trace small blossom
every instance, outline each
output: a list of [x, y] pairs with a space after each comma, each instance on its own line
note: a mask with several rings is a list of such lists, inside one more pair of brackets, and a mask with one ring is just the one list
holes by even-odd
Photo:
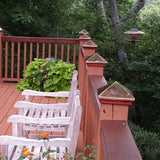
[[45, 66], [48, 62], [47, 60], [46, 62], [41, 65], [41, 67]]
[[48, 71], [49, 69], [47, 66], [46, 70]]
[[43, 78], [47, 78], [46, 74], [45, 76], [44, 74]]
[[35, 72], [31, 73], [34, 74], [35, 74]]
[[92, 155], [91, 158], [94, 159], [96, 158], [96, 155]]
[[23, 148], [22, 152], [24, 152], [28, 150], [28, 148], [26, 147], [24, 148]]
[[40, 70], [41, 73], [43, 73], [43, 70]]
[[64, 159], [68, 159], [68, 155], [64, 155], [63, 159], [64, 157]]
[[27, 75], [30, 77], [30, 74]]
[[24, 152], [24, 156], [27, 157], [31, 154], [30, 151], [28, 151], [28, 150]]
[[44, 62], [41, 66], [41, 67], [45, 66], [45, 64]]
[[35, 80], [33, 78], [33, 83], [35, 83]]
[[47, 132], [43, 132], [41, 135], [41, 138], [46, 139], [47, 139], [48, 135], [48, 133]]
[[51, 158], [51, 157], [48, 153], [46, 156], [47, 159]]
[[47, 84], [43, 84], [44, 88], [46, 85]]

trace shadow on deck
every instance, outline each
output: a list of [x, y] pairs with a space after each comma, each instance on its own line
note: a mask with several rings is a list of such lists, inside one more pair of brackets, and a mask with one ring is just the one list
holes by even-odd
[[[16, 89], [17, 83], [4, 83], [0, 84], [0, 135], [12, 135], [12, 127], [11, 123], [7, 123], [7, 121], [8, 117], [14, 114], [18, 114], [18, 109], [14, 107], [14, 105], [17, 101], [24, 100], [24, 96], [21, 95], [21, 91], [16, 91]], [[36, 96], [30, 98], [31, 101], [37, 103], [46, 103], [50, 104], [53, 103], [57, 103], [61, 102], [62, 103], [67, 101], [65, 100], [67, 99], [46, 98], [48, 97], [34, 97]], [[77, 147], [77, 153], [83, 151], [83, 135], [81, 130], [79, 133], [79, 135]]]

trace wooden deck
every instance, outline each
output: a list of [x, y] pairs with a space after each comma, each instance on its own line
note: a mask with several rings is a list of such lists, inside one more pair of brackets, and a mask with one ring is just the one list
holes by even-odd
[[[0, 85], [0, 135], [11, 135], [12, 133], [12, 127], [10, 123], [7, 123], [7, 121], [8, 117], [14, 114], [17, 114], [18, 112], [18, 111], [15, 107], [14, 109], [14, 105], [17, 101], [24, 100], [24, 96], [21, 95], [21, 91], [16, 91], [16, 89], [17, 83], [3, 83], [1, 84]], [[62, 103], [67, 101], [67, 99], [59, 99], [53, 98], [41, 97], [31, 97], [31, 99], [29, 99], [33, 102], [40, 103], [55, 103], [60, 102]], [[82, 152], [83, 148], [83, 138], [81, 130], [79, 133], [79, 137], [77, 147], [77, 152]]]

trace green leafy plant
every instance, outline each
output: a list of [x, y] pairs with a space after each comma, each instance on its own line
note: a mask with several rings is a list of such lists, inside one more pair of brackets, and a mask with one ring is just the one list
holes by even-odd
[[159, 160], [160, 158], [160, 141], [159, 134], [155, 133], [145, 130], [139, 126], [138, 126], [131, 122], [129, 122], [129, 125], [134, 138], [140, 152], [142, 156], [143, 160]]
[[16, 90], [20, 90], [30, 89], [40, 91], [47, 91], [45, 92], [54, 91], [67, 91], [70, 89], [70, 85], [72, 78], [73, 72], [75, 68], [75, 65], [73, 64], [68, 64], [60, 60], [49, 59], [39, 59], [35, 58], [27, 67], [23, 74], [24, 78], [23, 80], [18, 83]]
[[84, 149], [84, 151], [88, 153], [87, 156], [84, 156], [83, 153], [79, 153], [74, 157], [77, 158], [79, 157], [83, 160], [97, 160], [96, 153], [97, 155], [97, 150], [98, 148], [92, 145], [87, 145]]

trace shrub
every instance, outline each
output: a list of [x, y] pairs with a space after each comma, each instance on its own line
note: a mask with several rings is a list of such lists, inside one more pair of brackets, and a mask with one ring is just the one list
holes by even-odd
[[129, 122], [129, 125], [134, 138], [140, 152], [143, 159], [144, 160], [159, 160], [160, 158], [160, 138], [158, 134], [156, 133], [152, 133], [154, 132], [147, 131], [142, 128], [138, 126], [133, 123]]
[[60, 60], [48, 59], [39, 59], [35, 58], [27, 67], [23, 74], [24, 78], [23, 80], [19, 82], [16, 89], [18, 90], [33, 89], [31, 90], [46, 91], [46, 92], [53, 91], [67, 91], [70, 89], [70, 85], [72, 78], [73, 72], [75, 68], [75, 65], [73, 64], [68, 64]]

